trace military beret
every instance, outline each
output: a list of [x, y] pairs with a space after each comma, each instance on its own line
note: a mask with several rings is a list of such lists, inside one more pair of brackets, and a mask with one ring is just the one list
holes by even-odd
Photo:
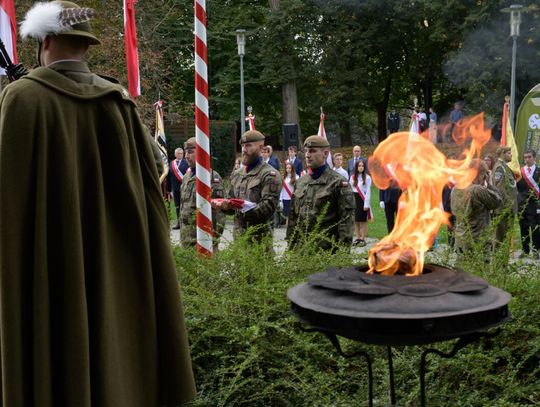
[[239, 143], [242, 144], [250, 142], [263, 141], [265, 140], [265, 136], [260, 132], [256, 130], [247, 130], [241, 137]]
[[319, 148], [330, 147], [330, 145], [327, 140], [321, 137], [316, 135], [312, 135], [305, 139], [304, 143], [304, 147], [313, 148], [311, 147]]
[[192, 138], [187, 139], [184, 144], [184, 149], [192, 149], [196, 148], [196, 138], [194, 137], [190, 137]]

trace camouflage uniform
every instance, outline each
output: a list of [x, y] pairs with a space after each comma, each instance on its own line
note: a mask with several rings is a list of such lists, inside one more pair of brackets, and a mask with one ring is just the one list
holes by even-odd
[[499, 158], [493, 167], [491, 178], [491, 183], [502, 197], [502, 204], [494, 210], [493, 217], [498, 219], [498, 223], [495, 230], [495, 245], [504, 241], [506, 235], [513, 227], [515, 214], [517, 213], [517, 187], [516, 180], [512, 171], [504, 161]]
[[460, 189], [454, 188], [451, 193], [451, 208], [456, 217], [454, 232], [456, 249], [465, 252], [472, 249], [471, 245], [480, 238], [483, 232], [489, 227], [490, 221], [490, 211], [500, 206], [502, 201], [498, 192], [492, 187], [486, 187], [477, 184], [473, 184], [464, 189]]
[[291, 203], [291, 209], [287, 231], [287, 237], [290, 247], [294, 247], [297, 243], [301, 234], [310, 234], [316, 226], [319, 233], [323, 233], [327, 237], [316, 240], [319, 248], [328, 250], [334, 247], [332, 240], [349, 245], [352, 240], [353, 218], [355, 206], [353, 194], [348, 182], [343, 180], [342, 176], [327, 167], [318, 179], [314, 179], [309, 175], [301, 177], [296, 184]]
[[[183, 247], [195, 246], [197, 241], [196, 226], [196, 178], [193, 174], [191, 169], [189, 169], [183, 179], [181, 190], [181, 196], [179, 218], [181, 226], [180, 233], [180, 240]], [[215, 234], [214, 239], [214, 249], [216, 251], [219, 239], [223, 232], [225, 223], [225, 215], [219, 210], [212, 210], [212, 220]], [[212, 189], [211, 198], [224, 198], [224, 192], [222, 179], [217, 171], [212, 170], [211, 187]]]
[[258, 227], [253, 237], [260, 242], [266, 236], [271, 235], [271, 229], [269, 223], [272, 219], [278, 202], [282, 183], [281, 175], [271, 166], [260, 159], [260, 162], [247, 173], [245, 168], [235, 171], [231, 177], [231, 183], [228, 198], [237, 198], [253, 202], [257, 204], [255, 208], [243, 213], [239, 210], [235, 210], [234, 227], [235, 234], [240, 235], [244, 233], [250, 227]]

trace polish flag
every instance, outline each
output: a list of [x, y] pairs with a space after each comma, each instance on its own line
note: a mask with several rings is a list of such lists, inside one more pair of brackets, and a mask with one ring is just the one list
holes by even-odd
[[233, 209], [239, 209], [243, 213], [253, 209], [258, 205], [253, 202], [241, 199], [234, 198], [230, 199], [215, 198], [210, 201], [218, 207], [222, 206], [223, 202], [227, 202]]
[[139, 67], [137, 43], [137, 38], [135, 20], [135, 4], [138, 0], [123, 0], [124, 8], [125, 43], [128, 78], [128, 87], [129, 93], [134, 97], [141, 95], [140, 88]]
[[[17, 35], [16, 28], [16, 22], [14, 0], [0, 0], [0, 37], [4, 43], [7, 51], [13, 63], [17, 65], [16, 39]], [[0, 68], [0, 75], [5, 75], [4, 69]]]

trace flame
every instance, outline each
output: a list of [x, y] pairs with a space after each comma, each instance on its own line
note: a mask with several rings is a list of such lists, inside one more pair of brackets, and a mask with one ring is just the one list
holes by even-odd
[[464, 147], [459, 159], [449, 159], [430, 141], [422, 135], [411, 132], [394, 133], [379, 145], [369, 160], [369, 168], [374, 183], [381, 190], [396, 184], [403, 192], [399, 201], [397, 215], [394, 229], [370, 250], [368, 263], [370, 268], [369, 273], [417, 275], [422, 274], [425, 252], [431, 247], [441, 225], [448, 223], [448, 215], [442, 208], [442, 193], [445, 185], [451, 182], [461, 189], [471, 184], [477, 175], [477, 169], [470, 167], [471, 160], [480, 156], [481, 150], [491, 137], [491, 130], [484, 128], [483, 112], [473, 117], [464, 119], [455, 127], [452, 135], [456, 143]]

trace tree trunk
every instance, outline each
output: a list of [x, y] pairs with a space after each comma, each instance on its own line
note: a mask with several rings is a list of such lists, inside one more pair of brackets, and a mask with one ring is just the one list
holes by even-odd
[[381, 142], [387, 138], [387, 113], [389, 101], [391, 90], [393, 72], [394, 71], [390, 70], [386, 82], [382, 101], [376, 104], [377, 115], [378, 121], [378, 141]]
[[303, 141], [301, 134], [299, 122], [299, 118], [297, 96], [296, 82], [293, 79], [282, 84], [282, 91], [283, 113], [283, 123], [293, 123], [298, 124], [298, 137], [300, 145], [302, 145]]
[[[340, 121], [341, 137], [341, 146], [352, 146], [352, 140], [351, 129], [350, 120], [346, 118]], [[346, 116], [349, 117], [349, 115]]]
[[[283, 123], [294, 123], [298, 125], [298, 139], [301, 146], [303, 142], [300, 128], [297, 95], [297, 89], [295, 80], [290, 79], [282, 83], [282, 93], [283, 115]], [[272, 12], [276, 12], [280, 6], [280, 0], [269, 0], [269, 6]]]
[[279, 8], [279, 4], [280, 4], [279, 0], [269, 0], [269, 6], [272, 11], [277, 11]]

